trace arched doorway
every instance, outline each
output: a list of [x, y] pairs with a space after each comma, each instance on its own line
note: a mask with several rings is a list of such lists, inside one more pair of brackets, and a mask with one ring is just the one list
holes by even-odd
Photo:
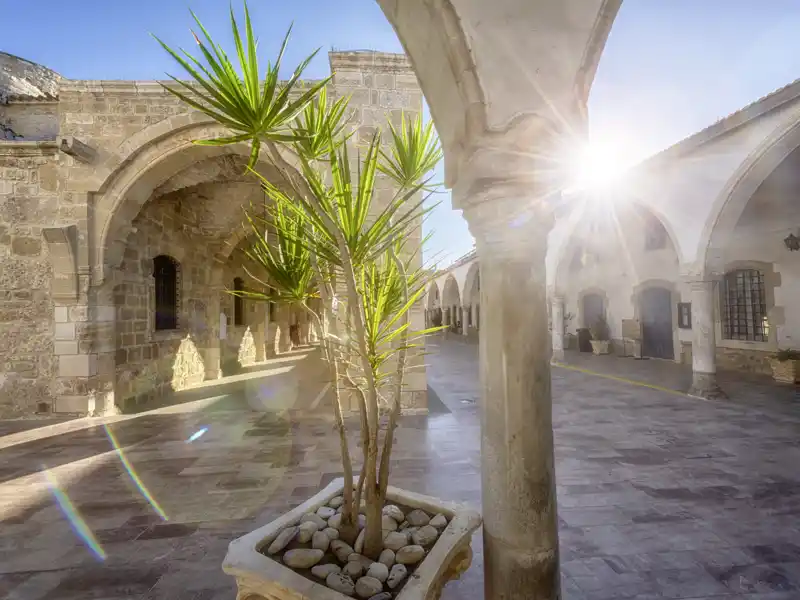
[[672, 292], [668, 289], [661, 287], [652, 287], [642, 291], [639, 296], [641, 328], [642, 332], [642, 355], [653, 358], [674, 359], [672, 301]]
[[602, 295], [595, 293], [589, 293], [583, 296], [582, 308], [583, 310], [583, 326], [586, 328], [590, 328], [594, 326], [600, 318], [605, 318], [605, 302]]

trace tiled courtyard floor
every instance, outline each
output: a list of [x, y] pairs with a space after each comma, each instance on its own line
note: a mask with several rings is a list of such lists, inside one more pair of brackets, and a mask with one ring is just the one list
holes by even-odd
[[[19, 422], [0, 423], [0, 597], [18, 600], [117, 600], [121, 599], [234, 600], [234, 585], [219, 569], [229, 541], [306, 499], [339, 472], [337, 450], [324, 400], [314, 409], [322, 383], [312, 360], [299, 355], [283, 363], [302, 375], [297, 401], [282, 376], [255, 378], [223, 390], [229, 395], [204, 401], [188, 394], [183, 405], [114, 420], [108, 426], [142, 485], [130, 476], [103, 427], [87, 427], [84, 419], [36, 429]], [[731, 402], [709, 402], [583, 372], [601, 369], [614, 375], [678, 389], [680, 376], [673, 365], [572, 356], [568, 362], [582, 370], [554, 368], [554, 403], [564, 599], [569, 600], [643, 599], [800, 600], [800, 401], [793, 390], [733, 378]], [[478, 506], [480, 502], [477, 346], [442, 340], [431, 347], [429, 383], [439, 398], [430, 417], [405, 418], [398, 434], [392, 483], [398, 486]], [[444, 600], [482, 599], [480, 537], [475, 538], [476, 561], [463, 578], [445, 588]], [[57, 482], [96, 537], [95, 555], [76, 534], [48, 485]], [[251, 411], [252, 397], [290, 410], [281, 414]], [[205, 434], [191, 442], [186, 441], [205, 427]]]

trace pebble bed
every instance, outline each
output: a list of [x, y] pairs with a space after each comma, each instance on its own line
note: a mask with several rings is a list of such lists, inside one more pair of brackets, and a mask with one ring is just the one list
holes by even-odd
[[282, 530], [268, 547], [261, 551], [296, 571], [345, 595], [365, 600], [391, 600], [397, 596], [411, 573], [420, 564], [448, 524], [448, 519], [444, 514], [431, 515], [419, 509], [404, 509], [395, 505], [386, 505], [382, 512], [382, 525], [384, 540], [384, 549], [376, 562], [362, 555], [366, 518], [362, 513], [358, 516], [360, 532], [353, 547], [339, 539], [343, 498], [339, 495], [313, 513], [306, 513], [297, 524]]

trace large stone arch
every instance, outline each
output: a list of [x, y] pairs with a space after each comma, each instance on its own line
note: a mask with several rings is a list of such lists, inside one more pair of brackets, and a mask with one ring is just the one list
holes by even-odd
[[601, 53], [622, 0], [584, 0], [569, 2], [521, 0], [498, 0], [492, 3], [457, 0], [377, 0], [395, 30], [411, 61], [439, 132], [445, 152], [445, 177], [448, 187], [454, 186], [465, 158], [486, 132], [507, 132], [525, 115], [539, 115], [575, 135], [582, 130], [588, 96]]
[[[581, 217], [580, 211], [576, 210], [561, 226], [551, 234], [548, 246], [547, 265], [547, 281], [548, 289], [555, 293], [563, 293], [563, 283], [560, 279], [565, 271], [567, 262], [576, 248], [576, 234], [578, 229], [584, 222]], [[678, 260], [678, 264], [683, 264], [685, 255], [681, 248], [677, 234], [673, 225], [663, 211], [652, 204], [642, 199], [630, 199], [628, 204], [648, 213], [660, 222], [667, 233], [668, 238]]]
[[184, 114], [181, 121], [179, 117], [163, 121], [144, 129], [119, 146], [117, 152], [109, 156], [98, 169], [95, 181], [101, 181], [93, 195], [93, 216], [90, 233], [94, 282], [101, 283], [106, 276], [120, 265], [133, 221], [154, 190], [172, 175], [200, 160], [234, 153], [249, 157], [249, 146], [245, 143], [219, 147], [196, 145], [194, 141], [229, 135], [229, 130], [204, 118]]
[[476, 260], [469, 265], [465, 279], [463, 288], [461, 292], [461, 298], [465, 304], [469, 304], [473, 295], [473, 287], [479, 278], [479, 261]]
[[431, 281], [428, 287], [426, 294], [426, 308], [429, 310], [440, 308], [442, 299], [441, 291], [436, 281]]
[[787, 121], [779, 126], [760, 144], [752, 151], [730, 178], [712, 205], [705, 222], [696, 255], [698, 259], [695, 269], [704, 277], [718, 276], [724, 272], [722, 249], [726, 238], [732, 233], [749, 201], [758, 188], [781, 163], [795, 150], [800, 146], [800, 119], [795, 112], [788, 114]]

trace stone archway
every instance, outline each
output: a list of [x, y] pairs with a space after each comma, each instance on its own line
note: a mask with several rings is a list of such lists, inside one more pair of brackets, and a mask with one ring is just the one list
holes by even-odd
[[439, 287], [435, 281], [431, 281], [426, 294], [426, 327], [439, 327], [443, 325], [443, 318], [441, 302], [442, 300]]
[[447, 326], [450, 331], [460, 331], [459, 327], [462, 322], [462, 308], [461, 297], [455, 277], [448, 275], [443, 286], [442, 297], [442, 308], [444, 316], [443, 325]]
[[462, 295], [465, 311], [464, 326], [464, 333], [467, 335], [471, 334], [476, 335], [480, 328], [480, 262], [474, 261], [470, 266], [466, 276]]

